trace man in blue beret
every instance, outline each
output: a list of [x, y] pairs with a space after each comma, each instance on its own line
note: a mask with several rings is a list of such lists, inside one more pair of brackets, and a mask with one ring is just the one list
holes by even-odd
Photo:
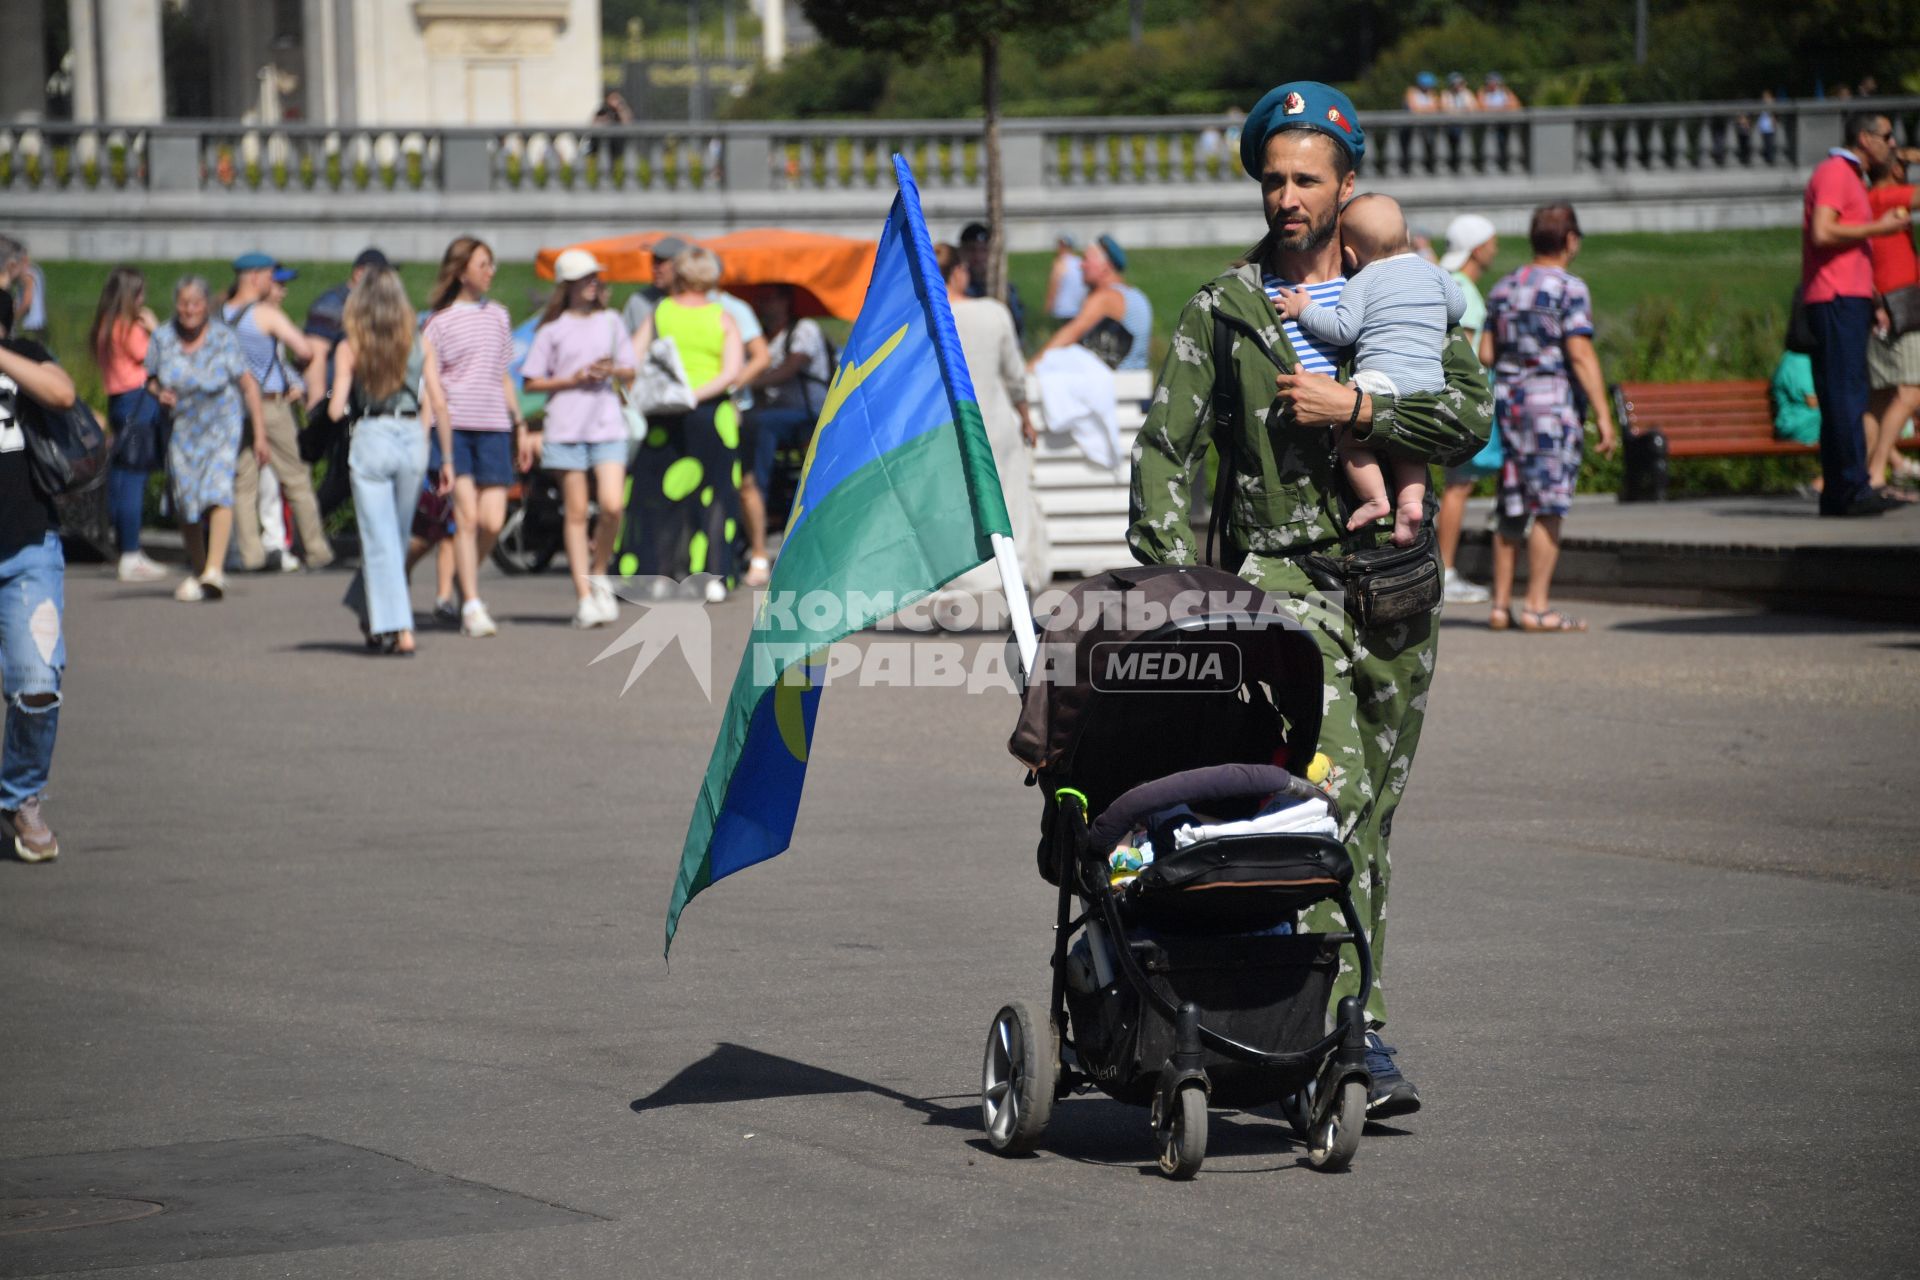
[[[1389, 544], [1390, 522], [1345, 533], [1345, 513], [1353, 506], [1338, 462], [1340, 441], [1443, 465], [1462, 462], [1478, 451], [1492, 430], [1492, 398], [1473, 346], [1456, 328], [1443, 357], [1448, 385], [1442, 392], [1393, 396], [1360, 392], [1349, 384], [1353, 352], [1316, 343], [1275, 311], [1279, 289], [1301, 287], [1321, 303], [1334, 306], [1344, 286], [1338, 217], [1366, 151], [1366, 134], [1348, 97], [1326, 84], [1300, 80], [1274, 88], [1249, 114], [1239, 140], [1243, 165], [1260, 183], [1267, 233], [1244, 259], [1201, 288], [1184, 309], [1134, 452], [1129, 543], [1143, 563], [1196, 564], [1206, 555], [1204, 534], [1192, 527], [1193, 486], [1211, 444], [1219, 446], [1224, 545], [1218, 560], [1279, 600], [1321, 646], [1326, 680], [1320, 750], [1331, 761], [1327, 782], [1342, 814], [1342, 833], [1356, 870], [1352, 888], [1381, 977], [1369, 997], [1369, 1116], [1378, 1119], [1417, 1111], [1420, 1097], [1376, 1032], [1386, 1019], [1388, 838], [1418, 742], [1435, 660], [1439, 607], [1437, 551], [1432, 606], [1398, 621], [1358, 626], [1337, 587], [1318, 585], [1302, 560]], [[1359, 975], [1351, 951], [1344, 956], [1333, 1000], [1357, 993]], [[1342, 930], [1337, 908], [1321, 903], [1304, 921], [1314, 931]]]
[[[322, 569], [335, 558], [324, 528], [308, 465], [299, 456], [297, 439], [301, 413], [321, 395], [325, 349], [295, 326], [272, 298], [278, 263], [270, 255], [252, 251], [233, 260], [234, 281], [218, 314], [222, 322], [234, 330], [260, 392], [272, 469], [293, 512], [307, 568]], [[253, 450], [242, 450], [236, 469], [234, 499], [234, 548], [244, 568], [252, 572], [270, 567], [258, 515], [261, 465]], [[279, 568], [289, 568], [285, 552], [275, 552]]]

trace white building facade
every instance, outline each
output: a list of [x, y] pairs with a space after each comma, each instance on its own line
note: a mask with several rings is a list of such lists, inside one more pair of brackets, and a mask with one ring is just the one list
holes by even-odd
[[168, 64], [162, 38], [164, 9], [188, 18], [206, 35], [206, 114], [221, 118], [350, 126], [402, 124], [440, 127], [586, 121], [601, 98], [600, 0], [66, 0], [72, 52], [64, 68], [42, 67], [40, 0], [5, 0], [5, 13], [21, 19], [0, 68], [0, 114], [18, 119], [40, 114], [48, 71], [65, 72], [74, 120], [134, 123], [167, 119]]

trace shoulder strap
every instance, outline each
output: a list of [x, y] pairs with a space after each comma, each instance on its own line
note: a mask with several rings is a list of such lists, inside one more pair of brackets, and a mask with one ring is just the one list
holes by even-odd
[[1232, 477], [1238, 459], [1239, 415], [1239, 389], [1234, 385], [1233, 334], [1216, 302], [1214, 310], [1213, 357], [1214, 377], [1211, 396], [1213, 433], [1217, 456], [1217, 470], [1203, 559], [1207, 565], [1232, 571], [1237, 565], [1229, 566], [1228, 532], [1231, 517]]

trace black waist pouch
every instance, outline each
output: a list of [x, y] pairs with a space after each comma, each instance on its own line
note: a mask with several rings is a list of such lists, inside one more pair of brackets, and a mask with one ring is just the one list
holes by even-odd
[[1298, 563], [1322, 593], [1341, 592], [1346, 610], [1360, 629], [1399, 622], [1429, 613], [1441, 601], [1443, 578], [1436, 537], [1431, 525], [1424, 525], [1412, 544], [1405, 546], [1390, 545], [1336, 556], [1317, 554], [1302, 557]]

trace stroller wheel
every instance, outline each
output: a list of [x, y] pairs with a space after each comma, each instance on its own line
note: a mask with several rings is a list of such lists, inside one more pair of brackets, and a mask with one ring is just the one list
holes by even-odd
[[1032, 1150], [1044, 1132], [1054, 1100], [1054, 1086], [1058, 1054], [1058, 1034], [1051, 1022], [1041, 1026], [1025, 1002], [1016, 1001], [1000, 1009], [990, 1029], [984, 1056], [982, 1080], [982, 1120], [993, 1149], [1004, 1154], [1021, 1154]]
[[1314, 1168], [1329, 1172], [1344, 1170], [1350, 1163], [1358, 1147], [1366, 1113], [1367, 1088], [1364, 1083], [1352, 1079], [1342, 1082], [1335, 1104], [1309, 1138], [1309, 1162]]
[[1162, 1173], [1174, 1180], [1189, 1180], [1197, 1175], [1203, 1162], [1207, 1143], [1207, 1096], [1201, 1085], [1190, 1083], [1180, 1087], [1168, 1115], [1161, 1117], [1157, 1133], [1160, 1144], [1159, 1167]]

